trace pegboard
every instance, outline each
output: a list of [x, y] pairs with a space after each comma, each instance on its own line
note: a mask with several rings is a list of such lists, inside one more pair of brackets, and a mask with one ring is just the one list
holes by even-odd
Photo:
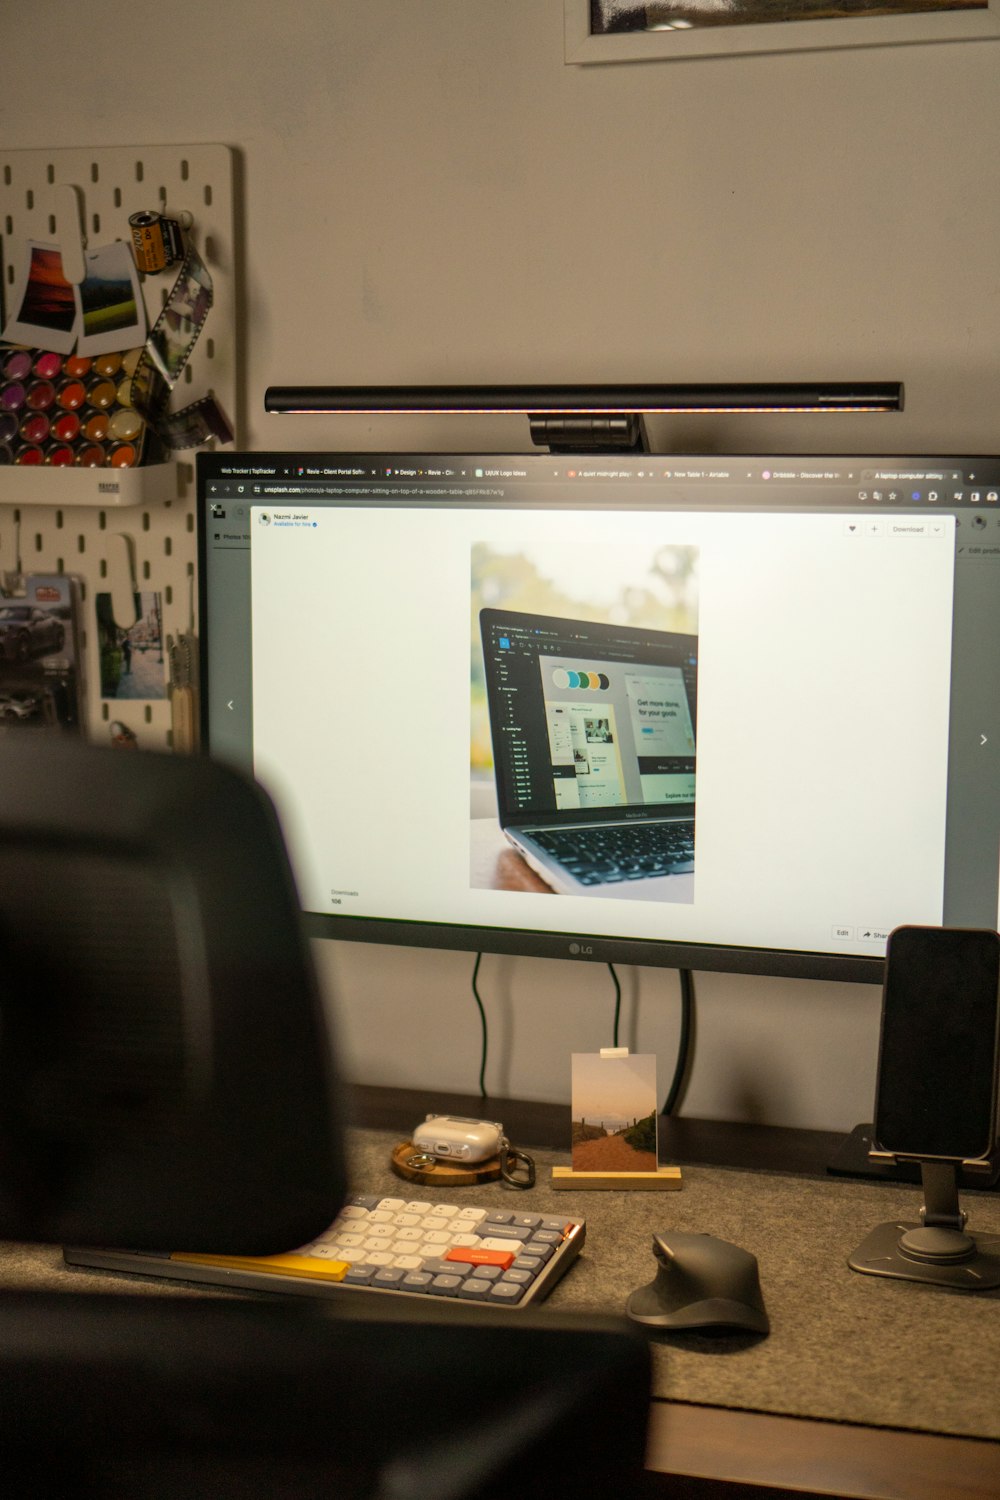
[[[127, 471], [132, 488], [102, 505], [81, 503], [77, 471], [46, 469], [19, 472], [0, 467], [0, 573], [52, 571], [78, 575], [82, 582], [87, 727], [92, 740], [107, 741], [112, 720], [126, 724], [143, 748], [166, 748], [172, 739], [168, 699], [101, 699], [95, 601], [120, 567], [123, 554], [132, 557], [136, 589], [161, 595], [165, 637], [197, 629], [196, 549], [193, 454], [189, 450], [165, 464]], [[82, 227], [57, 218], [63, 198], [52, 190], [68, 183], [76, 189], [84, 236], [91, 246], [130, 238], [128, 215], [149, 208], [173, 217], [186, 210], [191, 215], [193, 237], [213, 279], [214, 305], [171, 403], [172, 409], [214, 392], [238, 431], [235, 255], [231, 149], [218, 145], [45, 149], [0, 153], [0, 252], [6, 317], [25, 239], [59, 242]], [[176, 267], [143, 281], [148, 322], [152, 326], [173, 286]]]

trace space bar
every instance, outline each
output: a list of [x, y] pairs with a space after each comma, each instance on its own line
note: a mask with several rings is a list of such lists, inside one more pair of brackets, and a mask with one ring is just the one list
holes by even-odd
[[169, 1259], [178, 1262], [320, 1280], [342, 1281], [349, 1269], [348, 1263], [332, 1259], [323, 1259], [287, 1253], [264, 1257], [253, 1257], [186, 1252], [172, 1252]]

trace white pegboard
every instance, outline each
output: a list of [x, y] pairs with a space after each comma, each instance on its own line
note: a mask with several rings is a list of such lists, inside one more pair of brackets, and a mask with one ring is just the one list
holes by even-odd
[[[213, 279], [214, 304], [171, 404], [174, 409], [212, 391], [238, 430], [235, 256], [231, 149], [220, 145], [138, 146], [0, 152], [0, 242], [6, 314], [25, 239], [55, 241], [80, 229], [57, 221], [55, 186], [68, 183], [76, 188], [86, 237], [91, 246], [129, 237], [128, 215], [148, 208], [171, 216], [186, 210], [192, 215], [192, 234]], [[137, 483], [125, 498], [111, 497], [104, 506], [81, 504], [71, 485], [79, 476], [72, 470], [35, 470], [18, 474], [15, 494], [10, 468], [0, 470], [0, 572], [60, 571], [79, 575], [83, 582], [83, 614], [88, 726], [92, 739], [106, 740], [112, 719], [126, 723], [143, 747], [162, 748], [170, 744], [170, 708], [167, 699], [101, 701], [95, 608], [95, 595], [108, 589], [108, 575], [123, 535], [131, 539], [137, 589], [162, 595], [164, 633], [173, 637], [198, 625], [194, 616], [196, 553], [193, 455], [188, 451], [166, 464], [132, 471]], [[158, 315], [176, 277], [170, 270], [145, 280], [143, 289], [150, 326]], [[28, 479], [37, 480], [37, 490], [26, 501], [23, 487]]]

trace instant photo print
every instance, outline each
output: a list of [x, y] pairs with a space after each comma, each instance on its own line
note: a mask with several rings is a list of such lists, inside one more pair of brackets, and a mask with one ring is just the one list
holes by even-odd
[[61, 250], [58, 245], [28, 240], [24, 243], [21, 265], [10, 298], [11, 315], [3, 330], [3, 339], [13, 344], [33, 345], [61, 354], [72, 353], [77, 340], [77, 309], [73, 286], [65, 276]]

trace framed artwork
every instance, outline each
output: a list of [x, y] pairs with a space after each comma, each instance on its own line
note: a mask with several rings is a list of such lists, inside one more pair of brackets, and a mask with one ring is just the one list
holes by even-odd
[[997, 38], [1000, 34], [1000, 0], [645, 0], [565, 0], [565, 62], [576, 64], [688, 59], [696, 57], [897, 45]]

